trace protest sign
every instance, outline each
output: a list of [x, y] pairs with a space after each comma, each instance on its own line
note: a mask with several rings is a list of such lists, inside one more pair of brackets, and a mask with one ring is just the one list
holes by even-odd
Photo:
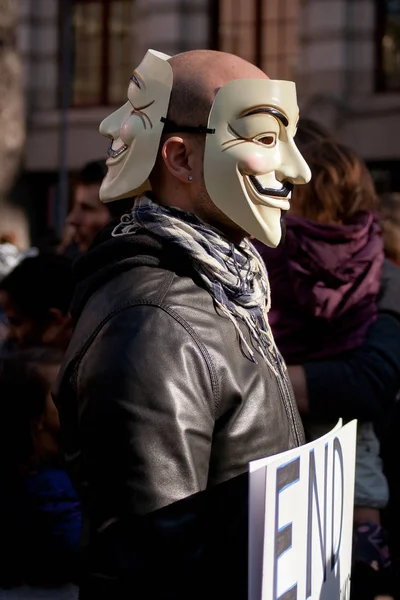
[[342, 427], [341, 421], [328, 434], [311, 443], [284, 453], [250, 463], [249, 559], [249, 600], [348, 600], [350, 591], [355, 465], [355, 453], [357, 424], [355, 420]]

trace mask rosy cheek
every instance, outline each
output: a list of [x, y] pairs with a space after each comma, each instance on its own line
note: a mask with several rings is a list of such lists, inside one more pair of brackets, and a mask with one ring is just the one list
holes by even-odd
[[264, 174], [269, 171], [268, 164], [270, 162], [263, 153], [255, 151], [239, 162], [239, 168], [240, 172], [251, 175], [257, 175]]
[[137, 115], [130, 115], [124, 122], [121, 127], [120, 133], [120, 137], [123, 142], [127, 145], [131, 145], [134, 140], [137, 136], [140, 131], [144, 129], [142, 119]]

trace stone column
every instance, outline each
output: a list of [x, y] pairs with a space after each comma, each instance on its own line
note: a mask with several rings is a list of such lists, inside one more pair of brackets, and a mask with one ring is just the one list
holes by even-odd
[[21, 62], [16, 47], [17, 16], [15, 0], [0, 0], [0, 133], [0, 201], [4, 200], [11, 187], [20, 164], [25, 140], [25, 121], [22, 82]]
[[328, 126], [340, 139], [353, 147], [362, 156], [368, 160], [382, 160], [398, 158], [399, 154], [397, 137], [393, 134], [400, 129], [400, 93], [377, 93], [375, 78], [376, 24], [375, 0], [302, 0], [300, 20], [300, 55], [297, 78], [301, 115], [312, 117]]

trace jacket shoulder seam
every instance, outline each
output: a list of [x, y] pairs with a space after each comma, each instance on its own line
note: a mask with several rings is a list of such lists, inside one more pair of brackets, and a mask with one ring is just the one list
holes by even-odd
[[176, 273], [170, 271], [169, 276], [165, 277], [165, 281], [163, 281], [163, 283], [159, 292], [156, 298], [156, 302], [161, 304], [165, 298], [171, 286]]
[[[110, 320], [125, 310], [137, 306], [150, 306], [161, 309], [168, 314], [184, 328], [194, 341], [198, 347], [206, 363], [209, 372], [214, 399], [214, 411], [216, 416], [218, 414], [220, 402], [220, 395], [217, 375], [210, 354], [205, 345], [188, 322], [184, 319], [174, 310], [170, 307], [155, 300], [153, 301], [146, 299], [139, 299], [137, 300], [132, 300], [121, 305], [106, 315], [94, 329], [78, 352], [71, 371], [71, 377], [74, 385], [76, 388], [76, 380], [79, 367], [84, 357], [99, 333]], [[165, 284], [160, 294], [164, 298], [173, 280], [173, 273], [172, 276]]]
[[211, 356], [206, 346], [189, 323], [178, 314], [175, 310], [168, 306], [160, 306], [160, 308], [166, 312], [184, 327], [184, 328], [189, 334], [195, 342], [203, 356], [209, 371], [214, 398], [214, 417], [219, 413], [220, 401], [220, 394], [216, 370], [213, 364]]

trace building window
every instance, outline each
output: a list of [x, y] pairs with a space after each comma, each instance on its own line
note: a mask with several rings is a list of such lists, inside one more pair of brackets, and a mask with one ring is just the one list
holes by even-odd
[[71, 46], [71, 106], [90, 106], [119, 104], [126, 98], [127, 82], [133, 67], [132, 61], [134, 56], [134, 0], [76, 0], [72, 0], [71, 23], [72, 27]]
[[376, 0], [377, 20], [377, 86], [379, 91], [400, 91], [400, 0]]
[[293, 79], [295, 76], [298, 42], [299, 0], [234, 0], [219, 0], [217, 39], [217, 46], [220, 50], [236, 54], [249, 61], [256, 64], [272, 78], [285, 79]]

